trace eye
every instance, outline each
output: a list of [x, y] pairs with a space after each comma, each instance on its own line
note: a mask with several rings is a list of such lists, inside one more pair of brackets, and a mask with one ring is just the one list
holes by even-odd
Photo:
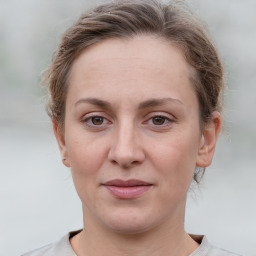
[[143, 122], [144, 125], [148, 125], [153, 129], [166, 129], [170, 127], [176, 121], [175, 117], [170, 114], [166, 113], [151, 113], [148, 119]]
[[91, 123], [94, 125], [102, 125], [104, 121], [104, 118], [100, 116], [96, 116], [89, 118], [91, 119]]
[[154, 116], [156, 117], [152, 117], [152, 123], [155, 125], [162, 125], [171, 120], [167, 118], [162, 116]]
[[104, 117], [96, 115], [94, 116], [85, 117], [82, 119], [82, 123], [83, 123], [90, 128], [103, 128], [107, 125], [111, 123], [109, 120]]

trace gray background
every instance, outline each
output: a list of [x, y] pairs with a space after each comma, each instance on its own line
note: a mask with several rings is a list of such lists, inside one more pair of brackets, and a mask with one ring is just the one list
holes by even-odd
[[[0, 256], [14, 256], [56, 240], [69, 231], [80, 228], [82, 224], [81, 205], [73, 186], [70, 171], [62, 165], [49, 120], [44, 111], [43, 94], [40, 88], [40, 73], [50, 62], [52, 53], [58, 44], [61, 33], [88, 7], [100, 1], [64, 0], [0, 0], [0, 171]], [[221, 247], [248, 255], [256, 255], [255, 249], [256, 239], [255, 231], [256, 225], [256, 116], [256, 0], [226, 0], [216, 1], [206, 0], [192, 1], [196, 13], [203, 18], [208, 26], [225, 64], [227, 77], [226, 104], [224, 115], [225, 129], [220, 138], [213, 164], [208, 169], [200, 189], [195, 188], [189, 195], [186, 222], [187, 231], [194, 233], [206, 234], [211, 242]]]

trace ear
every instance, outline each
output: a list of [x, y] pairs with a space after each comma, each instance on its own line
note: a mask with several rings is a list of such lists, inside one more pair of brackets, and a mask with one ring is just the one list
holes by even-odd
[[63, 132], [61, 131], [59, 126], [55, 119], [53, 117], [52, 120], [52, 124], [54, 133], [59, 147], [62, 158], [63, 165], [64, 164], [66, 167], [70, 167], [70, 163], [66, 146], [65, 139]]
[[198, 153], [196, 165], [200, 167], [206, 167], [210, 165], [212, 161], [218, 136], [220, 131], [221, 125], [221, 116], [219, 112], [216, 111], [212, 113], [211, 121], [206, 124], [205, 123], [204, 129], [202, 133], [200, 143], [200, 147]]

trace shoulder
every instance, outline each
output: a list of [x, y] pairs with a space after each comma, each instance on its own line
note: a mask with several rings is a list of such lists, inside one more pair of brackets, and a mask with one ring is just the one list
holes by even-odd
[[191, 235], [192, 238], [200, 244], [200, 246], [189, 256], [242, 256], [240, 255], [215, 246], [209, 243], [209, 242], [205, 236]]
[[240, 256], [242, 255], [238, 254], [228, 251], [224, 249], [213, 246], [210, 246], [209, 251], [210, 252], [206, 255], [213, 256]]
[[81, 230], [78, 231], [70, 232], [60, 239], [58, 242], [49, 244], [45, 246], [40, 248], [26, 253], [21, 255], [22, 256], [76, 256], [76, 255], [71, 246], [69, 241], [70, 237], [80, 232]]
[[22, 256], [53, 256], [54, 254], [54, 250], [55, 244], [50, 244], [48, 245], [47, 245], [43, 247], [37, 249], [26, 253], [21, 255]]

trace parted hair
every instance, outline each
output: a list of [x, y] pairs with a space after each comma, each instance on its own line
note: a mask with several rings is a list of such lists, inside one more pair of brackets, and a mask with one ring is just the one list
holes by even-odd
[[[138, 35], [150, 34], [166, 40], [180, 48], [186, 60], [194, 70], [191, 80], [199, 102], [200, 120], [201, 127], [209, 121], [213, 111], [221, 111], [224, 82], [223, 75], [223, 68], [217, 52], [204, 26], [195, 16], [185, 4], [179, 1], [172, 1], [168, 4], [162, 2], [157, 0], [118, 0], [102, 4], [84, 13], [64, 34], [58, 47], [53, 56], [52, 62], [44, 74], [44, 84], [47, 88], [48, 94], [47, 111], [50, 117], [57, 123], [59, 128], [64, 132], [65, 109], [65, 105], [69, 82], [69, 76], [73, 62], [84, 50], [94, 44], [109, 38], [131, 38]], [[202, 172], [197, 171], [194, 176], [194, 180], [199, 181], [199, 176], [202, 176]]]

